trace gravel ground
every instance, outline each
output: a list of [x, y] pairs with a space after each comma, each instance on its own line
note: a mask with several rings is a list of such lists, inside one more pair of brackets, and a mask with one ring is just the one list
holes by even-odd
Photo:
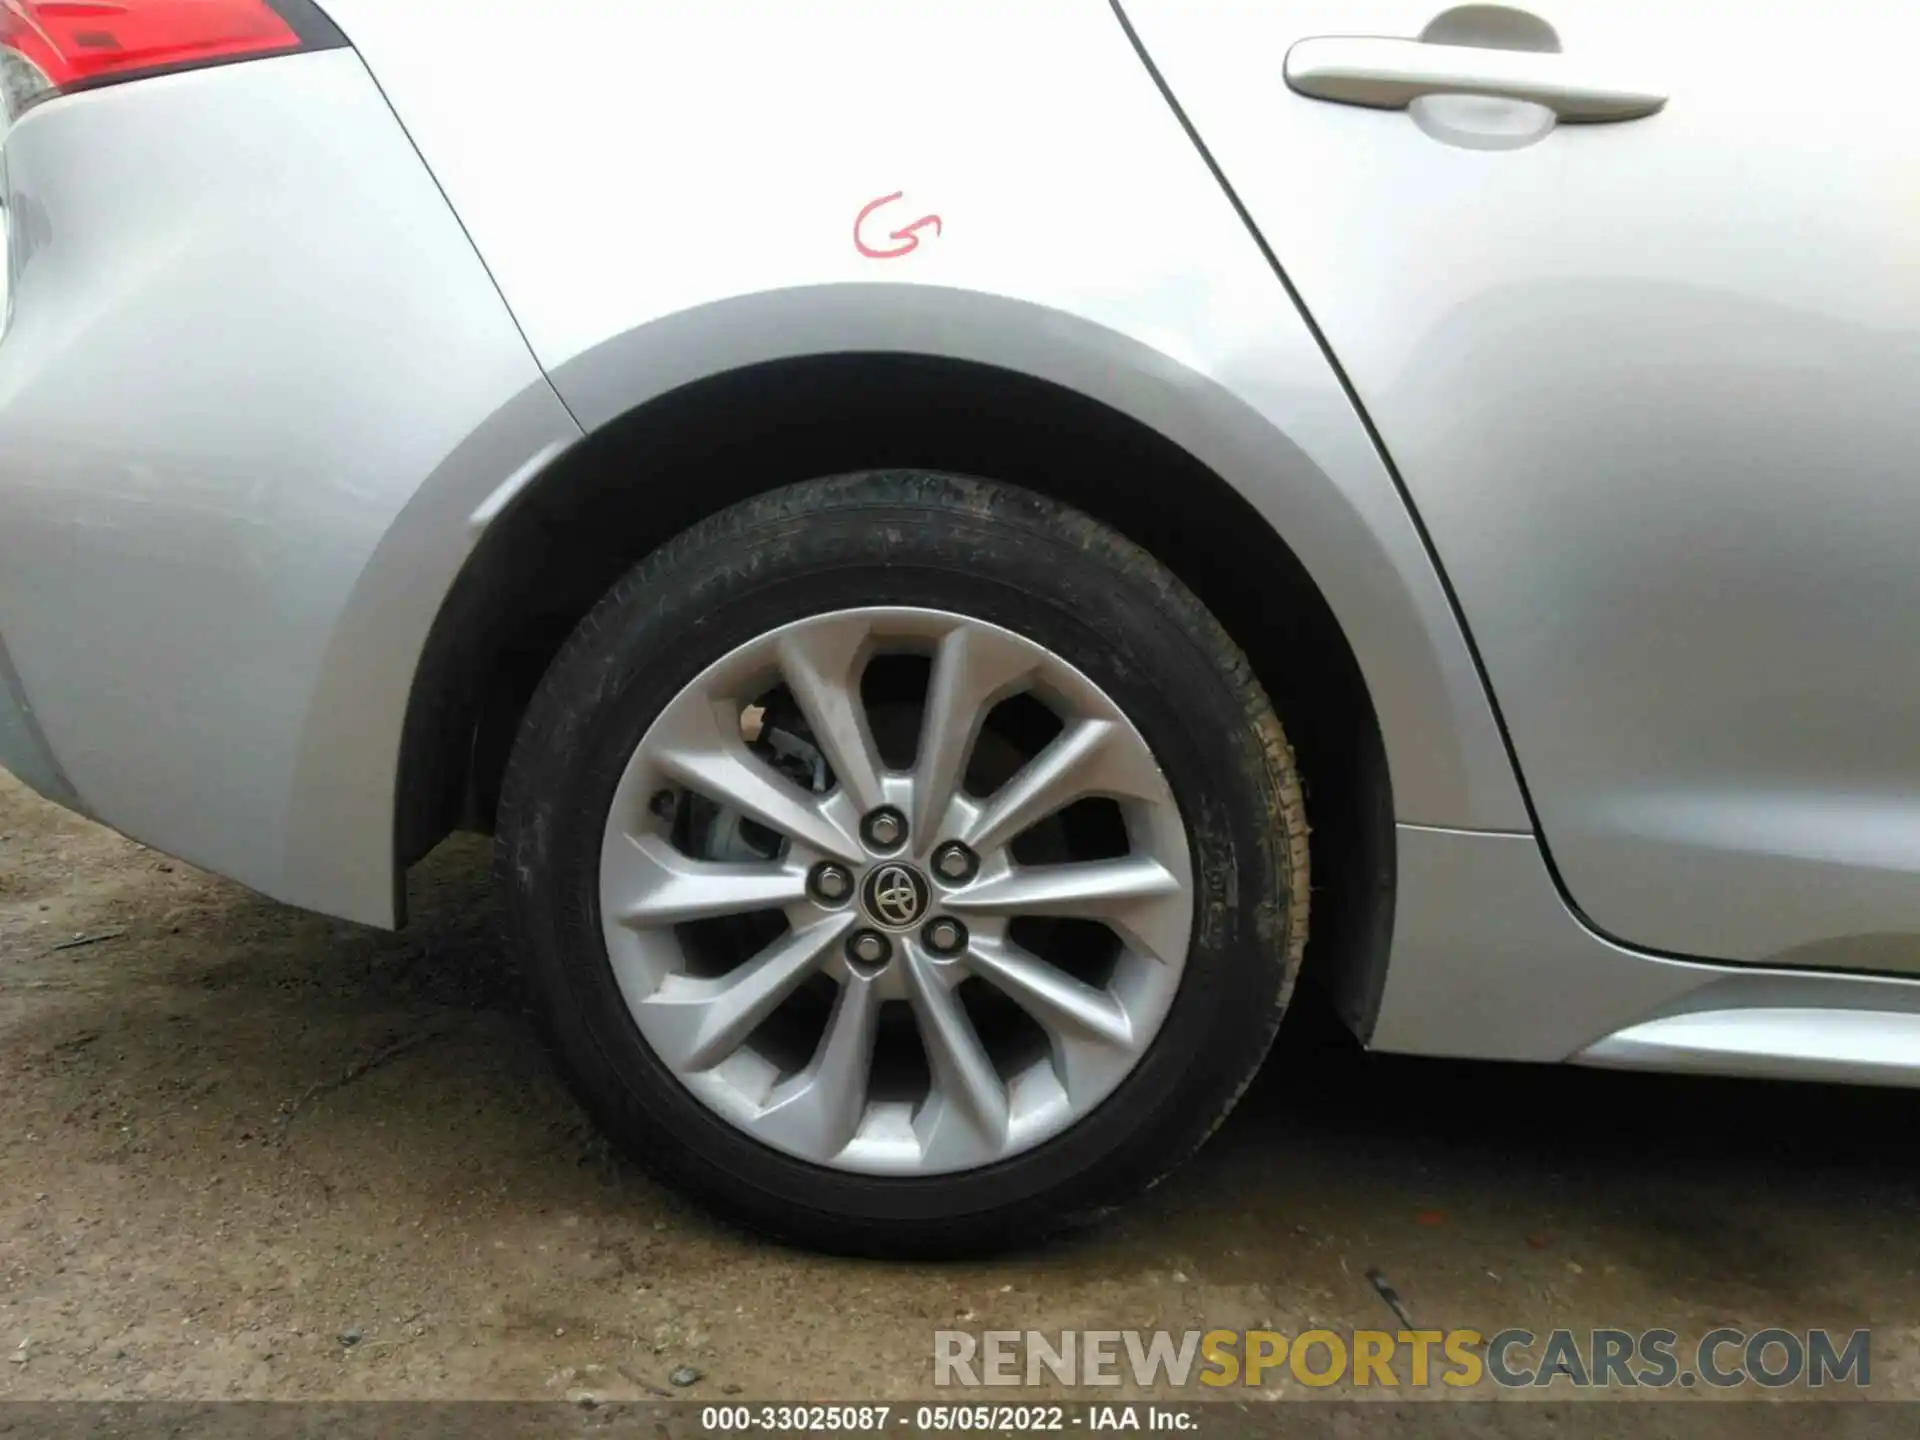
[[610, 1152], [555, 1078], [520, 1011], [512, 969], [494, 941], [484, 842], [451, 841], [412, 877], [413, 928], [391, 936], [280, 907], [51, 808], [0, 775], [0, 1399], [642, 1398], [927, 1398], [935, 1329], [1389, 1327], [1397, 1322], [1367, 1276], [1380, 1270], [1423, 1327], [1667, 1326], [1691, 1336], [1716, 1326], [1874, 1327], [1874, 1394], [1920, 1397], [1916, 1290], [1920, 1095], [1387, 1059], [1361, 1055], [1309, 1007], [1296, 1007], [1268, 1069], [1216, 1140], [1182, 1173], [1093, 1234], [989, 1263], [912, 1267], [829, 1259], [772, 1247], [716, 1224]]

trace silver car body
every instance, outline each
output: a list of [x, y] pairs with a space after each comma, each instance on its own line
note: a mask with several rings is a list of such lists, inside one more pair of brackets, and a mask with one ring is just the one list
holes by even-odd
[[[1327, 104], [1287, 89], [1282, 62], [1303, 38], [1422, 35], [1435, 12], [1400, 0], [1124, 0], [1124, 17], [1101, 1], [795, 5], [328, 0], [351, 46], [176, 74], [62, 98], [29, 112], [4, 138], [10, 324], [0, 342], [0, 760], [52, 799], [282, 900], [381, 926], [401, 919], [396, 817], [406, 716], [431, 629], [480, 539], [583, 437], [692, 382], [791, 357], [854, 353], [944, 356], [1056, 383], [1158, 432], [1226, 481], [1296, 553], [1345, 633], [1381, 725], [1397, 822], [1391, 960], [1358, 1028], [1384, 1050], [1912, 1081], [1920, 1064], [1920, 675], [1902, 643], [1920, 606], [1920, 505], [1900, 482], [1920, 435], [1920, 286], [1902, 248], [1913, 119], [1887, 104], [1898, 45], [1861, 46], [1856, 68], [1770, 83], [1807, 28], [1806, 2], [1681, 7], [1541, 0], [1566, 54], [1668, 98], [1659, 112], [1619, 124], [1555, 126], [1500, 100], [1460, 116]], [[1894, 22], [1856, 0], [1867, 33]]]

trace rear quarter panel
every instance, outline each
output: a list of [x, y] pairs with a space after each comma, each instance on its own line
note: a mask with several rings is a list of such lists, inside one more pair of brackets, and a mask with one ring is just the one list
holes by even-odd
[[[1298, 552], [1347, 632], [1380, 712], [1400, 819], [1473, 828], [1526, 829], [1527, 817], [1481, 685], [1438, 578], [1393, 483], [1316, 342], [1101, 0], [930, 0], [909, 5], [856, 0], [821, 6], [568, 0], [534, 9], [504, 0], [332, 0], [328, 9], [359, 49], [456, 209], [559, 393], [588, 430], [671, 388], [759, 360], [858, 350], [942, 355], [1002, 366], [1069, 386], [1153, 426], [1240, 489]], [[884, 259], [862, 254], [854, 230], [863, 207], [898, 192], [861, 233], [870, 249], [900, 248], [892, 232], [931, 214], [910, 252]], [[1179, 496], [1168, 495], [1167, 523], [1179, 524]]]

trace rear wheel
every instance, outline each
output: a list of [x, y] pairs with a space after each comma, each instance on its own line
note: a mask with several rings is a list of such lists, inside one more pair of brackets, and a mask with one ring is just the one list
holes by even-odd
[[868, 474], [793, 486], [709, 519], [636, 567], [583, 622], [543, 680], [515, 744], [501, 802], [499, 853], [514, 934], [560, 1058], [594, 1113], [641, 1161], [746, 1223], [826, 1248], [873, 1253], [943, 1253], [1031, 1239], [1149, 1184], [1198, 1145], [1230, 1108], [1271, 1043], [1306, 933], [1306, 832], [1299, 783], [1279, 724], [1243, 658], [1200, 604], [1146, 554], [1092, 520], [1021, 490], [930, 474]]

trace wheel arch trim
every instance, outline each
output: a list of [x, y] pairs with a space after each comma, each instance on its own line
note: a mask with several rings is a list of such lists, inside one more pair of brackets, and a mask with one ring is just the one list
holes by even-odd
[[298, 739], [286, 829], [284, 875], [300, 877], [298, 901], [342, 917], [391, 928], [405, 920], [404, 869], [395, 840], [405, 719], [433, 624], [484, 528], [475, 517], [490, 498], [518, 479], [521, 492], [542, 456], [549, 468], [582, 434], [547, 381], [540, 378], [499, 407], [429, 475], [373, 548], [328, 639]]
[[[404, 852], [397, 829], [414, 760], [406, 715], [431, 667], [438, 612], [476, 556], [477, 543], [524, 499], [550, 484], [582, 483], [572, 461], [583, 433], [593, 437], [648, 403], [697, 383], [773, 362], [852, 353], [952, 359], [1044, 381], [1113, 410], [1182, 449], [1251, 505], [1297, 555], [1343, 629], [1381, 722], [1398, 818], [1464, 828], [1525, 830], [1528, 819], [1479, 678], [1429, 556], [1363, 426], [1324, 363], [1263, 403], [1246, 400], [1173, 353], [1083, 318], [1005, 297], [919, 284], [829, 284], [742, 296], [676, 313], [620, 333], [553, 369], [550, 380], [499, 411], [421, 490], [368, 564], [332, 647], [303, 742], [298, 799], [317, 818], [291, 839], [290, 862], [359, 872], [331, 876], [330, 890], [393, 893], [391, 914], [356, 916], [390, 924], [402, 917]], [[330, 836], [372, 834], [377, 795], [384, 852], [343, 854]], [[403, 623], [394, 621], [396, 595], [417, 595], [428, 573], [435, 593], [426, 613], [409, 599]], [[375, 628], [383, 632], [377, 676], [353, 652]], [[370, 715], [392, 715], [391, 737], [367, 733]], [[406, 654], [404, 685], [393, 655]]]
[[611, 337], [552, 369], [554, 387], [590, 435], [651, 399], [698, 380], [772, 361], [847, 352], [889, 353], [969, 362], [1044, 381], [1107, 407], [1160, 435], [1217, 476], [1254, 508], [1297, 556], [1337, 619], [1359, 664], [1384, 734], [1398, 820], [1461, 829], [1529, 832], [1532, 826], [1491, 705], [1433, 561], [1360, 416], [1316, 349], [1247, 398], [1178, 353], [1171, 336], [1163, 347], [1068, 312], [998, 295], [933, 285], [840, 283], [804, 286], [740, 296], [669, 315]]

